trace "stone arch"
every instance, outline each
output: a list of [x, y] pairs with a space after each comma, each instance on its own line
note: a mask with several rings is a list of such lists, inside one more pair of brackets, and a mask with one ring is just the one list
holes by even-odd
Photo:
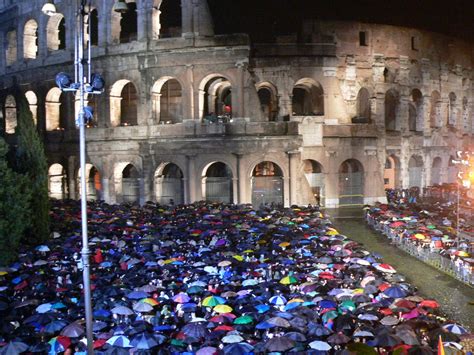
[[252, 189], [252, 204], [257, 208], [258, 206], [270, 204], [283, 205], [284, 201], [284, 180], [283, 171], [278, 164], [268, 160], [266, 161], [262, 161], [255, 165], [252, 171], [251, 185]]
[[435, 157], [433, 160], [431, 168], [431, 185], [434, 185], [441, 184], [442, 163], [442, 159], [439, 157]]
[[155, 197], [157, 202], [164, 205], [171, 204], [180, 204], [184, 203], [184, 175], [182, 169], [177, 164], [170, 162], [164, 162], [158, 166], [155, 172], [154, 177]]
[[302, 174], [304, 177], [303, 182], [301, 187], [304, 191], [303, 196], [304, 201], [303, 204], [311, 204], [315, 205], [324, 206], [325, 204], [325, 177], [322, 164], [315, 160], [307, 159], [302, 162], [301, 168]]
[[205, 166], [202, 171], [202, 195], [206, 201], [226, 203], [233, 203], [233, 175], [232, 170], [228, 164], [220, 161], [214, 161]]
[[47, 28], [47, 47], [49, 51], [61, 50], [66, 48], [66, 28], [65, 19], [64, 15], [60, 13], [56, 13], [48, 19]]
[[115, 82], [112, 86], [110, 94], [110, 117], [112, 126], [117, 126], [121, 125], [126, 126], [138, 124], [137, 118], [138, 102], [138, 92], [134, 84], [129, 79], [122, 79]]
[[[98, 169], [93, 165], [89, 163], [85, 164], [86, 187], [86, 201], [100, 200], [102, 193], [102, 186], [101, 175]], [[80, 168], [77, 173], [77, 181], [78, 193], [77, 195], [81, 197], [82, 193], [80, 185], [81, 173]]]
[[423, 95], [419, 89], [413, 89], [411, 93], [411, 101], [409, 104], [409, 120], [408, 124], [409, 130], [414, 132], [418, 131], [422, 131], [423, 121]]
[[67, 177], [66, 172], [62, 164], [54, 163], [49, 167], [48, 172], [48, 185], [49, 197], [57, 199], [63, 199], [67, 197]]
[[129, 162], [120, 162], [115, 165], [114, 172], [114, 180], [117, 202], [134, 203], [139, 202], [140, 194], [140, 174], [138, 170], [133, 163]]
[[154, 0], [152, 10], [152, 38], [155, 39], [164, 38], [181, 37], [182, 33], [182, 25], [181, 0]]
[[5, 100], [5, 132], [8, 134], [13, 134], [16, 132], [17, 124], [18, 124], [17, 117], [17, 108], [16, 101], [13, 95], [8, 95]]
[[279, 109], [278, 104], [278, 92], [276, 87], [272, 83], [268, 82], [259, 82], [256, 86], [258, 96], [261, 110], [264, 116], [270, 121], [275, 121], [277, 117]]
[[6, 66], [10, 66], [17, 61], [17, 52], [18, 48], [17, 43], [17, 31], [15, 30], [11, 30], [6, 33], [6, 53], [5, 51], [6, 59]]
[[435, 90], [431, 93], [430, 104], [430, 127], [432, 128], [436, 128], [441, 126], [441, 96], [439, 92]]
[[46, 130], [49, 131], [64, 129], [65, 127], [65, 120], [67, 113], [66, 95], [63, 94], [59, 88], [53, 86], [48, 92], [46, 96], [45, 108], [46, 114]]
[[400, 188], [401, 184], [400, 183], [400, 161], [397, 156], [392, 154], [392, 155], [387, 156], [384, 169], [384, 188], [387, 189]]
[[119, 13], [111, 10], [111, 30], [112, 43], [116, 44], [121, 43], [126, 43], [137, 40], [138, 28], [138, 23], [137, 4], [135, 0], [126, 0], [128, 11], [124, 13]]
[[25, 91], [25, 96], [28, 102], [30, 111], [31, 111], [33, 120], [36, 126], [37, 124], [37, 111], [38, 107], [37, 104], [38, 102], [36, 94], [32, 91], [30, 90], [26, 92]]
[[400, 129], [399, 114], [399, 95], [397, 91], [393, 89], [391, 89], [386, 92], [385, 97], [385, 129], [388, 131], [394, 131]]
[[456, 118], [457, 112], [456, 102], [457, 98], [455, 93], [454, 92], [450, 92], [448, 96], [448, 112], [447, 125], [451, 126], [455, 126], [457, 122]]
[[232, 116], [232, 83], [228, 78], [220, 74], [208, 74], [201, 82], [199, 86], [199, 110], [201, 119], [208, 118], [213, 118], [212, 116], [222, 117], [229, 120]]
[[423, 160], [421, 156], [417, 155], [412, 155], [408, 163], [409, 181], [409, 187], [417, 187], [421, 188], [423, 184], [422, 185], [423, 179]]
[[25, 23], [23, 35], [23, 55], [25, 59], [35, 59], [38, 54], [38, 24], [34, 19], [30, 19]]
[[181, 82], [175, 78], [170, 76], [166, 76], [156, 81], [152, 89], [152, 114], [155, 122], [170, 123], [180, 123], [183, 119], [183, 95]]
[[339, 170], [339, 206], [362, 205], [364, 201], [364, 169], [363, 165], [359, 160], [353, 159], [348, 159], [341, 163]]
[[357, 97], [356, 105], [357, 117], [356, 117], [358, 121], [361, 121], [361, 123], [370, 123], [371, 119], [371, 111], [370, 98], [370, 94], [368, 89], [363, 87], [359, 91]]
[[321, 84], [310, 78], [302, 78], [295, 83], [292, 94], [292, 111], [294, 116], [324, 116], [324, 91]]

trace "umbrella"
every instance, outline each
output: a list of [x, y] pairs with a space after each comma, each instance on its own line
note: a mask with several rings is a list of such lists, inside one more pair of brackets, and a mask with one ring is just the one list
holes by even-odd
[[56, 353], [65, 351], [71, 344], [71, 340], [68, 337], [64, 336], [58, 336], [53, 338], [48, 342], [51, 346], [50, 350], [55, 352]]
[[286, 298], [281, 295], [275, 295], [277, 296], [273, 296], [269, 299], [269, 303], [273, 305], [281, 306], [286, 304], [287, 302]]
[[229, 355], [242, 355], [251, 353], [253, 351], [254, 347], [250, 344], [241, 342], [242, 343], [233, 343], [225, 346], [222, 350], [224, 354]]
[[279, 282], [284, 285], [286, 285], [293, 284], [298, 282], [298, 279], [295, 277], [290, 275], [282, 278]]
[[406, 296], [407, 295], [405, 291], [399, 286], [391, 286], [384, 290], [383, 293], [388, 296], [394, 298], [401, 298]]
[[142, 299], [148, 297], [148, 293], [147, 293], [143, 291], [133, 291], [129, 293], [125, 296], [129, 299], [133, 299], [137, 300]]
[[255, 320], [249, 315], [244, 315], [239, 317], [235, 319], [234, 319], [233, 323], [236, 324], [241, 324], [239, 325], [245, 324], [249, 324], [253, 322]]
[[344, 344], [349, 342], [350, 340], [350, 338], [345, 335], [345, 334], [341, 332], [330, 335], [327, 339], [327, 341], [330, 343], [339, 345], [340, 344]]
[[177, 303], [186, 303], [190, 301], [191, 299], [186, 293], [180, 292], [182, 293], [179, 293], [173, 297], [173, 301]]
[[68, 325], [68, 323], [64, 320], [57, 320], [53, 321], [44, 326], [43, 330], [45, 333], [52, 334], [58, 332]]
[[114, 307], [111, 311], [112, 313], [120, 315], [125, 315], [125, 316], [134, 314], [133, 310], [125, 306], [116, 306], [118, 307]]
[[224, 304], [219, 304], [213, 308], [214, 311], [218, 313], [228, 313], [232, 312], [233, 308], [229, 306]]
[[295, 346], [295, 342], [289, 338], [285, 336], [277, 336], [272, 338], [265, 343], [265, 349], [271, 352], [282, 352], [290, 349], [294, 347]]
[[266, 323], [270, 324], [276, 327], [290, 328], [291, 326], [290, 322], [282, 317], [276, 316], [277, 317], [273, 317], [267, 320], [266, 319]]
[[198, 338], [204, 338], [209, 335], [209, 332], [205, 324], [204, 324], [200, 322], [192, 322], [187, 324], [182, 328], [182, 332], [188, 336], [200, 339]]
[[196, 355], [216, 355], [220, 352], [219, 351], [216, 347], [206, 346], [207, 347], [200, 348], [196, 353]]
[[226, 303], [226, 301], [224, 298], [217, 296], [209, 296], [205, 298], [204, 298], [202, 302], [202, 305], [208, 307], [213, 307], [222, 304]]
[[153, 306], [148, 303], [142, 302], [138, 302], [133, 305], [133, 310], [137, 311], [135, 312], [145, 313], [149, 312], [153, 310]]
[[230, 334], [225, 336], [220, 340], [224, 343], [239, 343], [245, 340], [244, 339], [242, 336], [241, 336], [237, 334]]
[[458, 335], [467, 334], [469, 333], [468, 330], [461, 326], [456, 324], [447, 324], [443, 326], [443, 328], [450, 332]]
[[115, 347], [119, 347], [126, 348], [132, 347], [130, 343], [130, 341], [126, 336], [122, 335], [115, 335], [113, 336], [107, 340], [107, 344], [109, 344]]
[[[145, 332], [139, 334], [132, 339], [131, 344], [134, 348], [145, 350], [150, 349], [158, 345], [159, 345], [159, 343], [154, 336]], [[160, 339], [164, 341], [164, 338]]]
[[322, 341], [319, 341], [315, 340], [317, 341], [312, 341], [312, 342], [308, 344], [311, 349], [314, 349], [320, 351], [328, 351], [333, 347], [326, 342]]
[[8, 355], [19, 354], [26, 351], [28, 349], [28, 345], [23, 342], [19, 341], [11, 341], [1, 348], [0, 349], [0, 354], [3, 355]]
[[373, 341], [377, 346], [382, 347], [393, 347], [404, 342], [397, 336], [389, 333], [383, 332], [383, 333], [376, 336]]
[[73, 322], [67, 326], [61, 331], [61, 335], [66, 336], [70, 338], [77, 338], [83, 335], [85, 331], [83, 327], [76, 322]]

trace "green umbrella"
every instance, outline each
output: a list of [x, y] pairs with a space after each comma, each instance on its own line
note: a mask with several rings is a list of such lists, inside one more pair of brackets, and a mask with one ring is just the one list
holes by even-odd
[[339, 314], [335, 311], [329, 311], [325, 313], [324, 313], [322, 317], [323, 322], [327, 323], [326, 322], [330, 319], [333, 319], [337, 317], [338, 315]]
[[253, 322], [254, 320], [251, 316], [247, 315], [243, 315], [245, 316], [241, 316], [235, 319], [233, 323], [236, 324], [249, 324]]

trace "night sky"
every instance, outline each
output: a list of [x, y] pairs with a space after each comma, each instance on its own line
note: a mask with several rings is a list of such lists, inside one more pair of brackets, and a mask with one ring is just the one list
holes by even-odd
[[451, 0], [442, 2], [432, 0], [329, 0], [208, 0], [213, 16], [216, 33], [234, 33], [238, 32], [249, 33], [254, 41], [268, 41], [276, 34], [282, 34], [297, 33], [301, 26], [301, 20], [309, 18], [328, 20], [359, 20], [365, 22], [408, 26], [452, 35], [474, 41], [474, 0]]

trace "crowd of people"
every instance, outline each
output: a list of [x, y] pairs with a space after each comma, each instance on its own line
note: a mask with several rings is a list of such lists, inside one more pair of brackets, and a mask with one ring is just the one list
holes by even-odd
[[[275, 354], [286, 353], [317, 354], [378, 353], [425, 354], [436, 353], [441, 343], [448, 352], [467, 353], [473, 350], [468, 342], [472, 335], [467, 329], [442, 317], [437, 301], [424, 298], [391, 266], [336, 230], [328, 219], [317, 207], [265, 208], [254, 210], [251, 206], [198, 203], [189, 205], [165, 206], [148, 203], [141, 207], [130, 205], [112, 205], [97, 202], [89, 204], [89, 235], [91, 254], [91, 277], [94, 349], [96, 354]], [[85, 354], [82, 276], [80, 207], [78, 201], [57, 201], [52, 209], [53, 235], [50, 241], [33, 249], [23, 249], [15, 263], [0, 270], [0, 354], [39, 353]]]

